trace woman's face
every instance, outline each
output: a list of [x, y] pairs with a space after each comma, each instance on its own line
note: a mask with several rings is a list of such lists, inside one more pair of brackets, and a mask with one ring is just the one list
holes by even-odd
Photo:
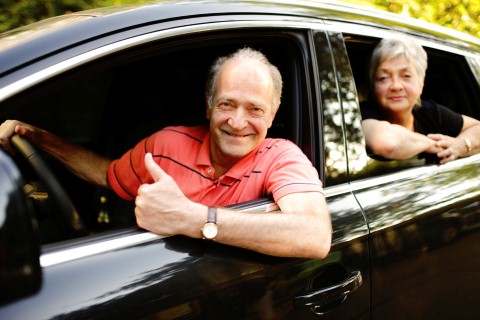
[[423, 87], [423, 83], [420, 79], [417, 71], [413, 64], [408, 61], [404, 55], [400, 55], [395, 58], [384, 60], [378, 67], [374, 76], [374, 90], [376, 98], [381, 107], [388, 113], [392, 115], [399, 116], [403, 114], [411, 113], [413, 108], [420, 97]]

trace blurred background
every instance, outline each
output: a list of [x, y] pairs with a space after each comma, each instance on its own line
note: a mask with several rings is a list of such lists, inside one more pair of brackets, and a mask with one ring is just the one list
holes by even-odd
[[[480, 38], [480, 0], [367, 0], [338, 0], [341, 2], [345, 2], [379, 9], [408, 16], [437, 24], [473, 35]], [[0, 32], [2, 32], [27, 24], [50, 17], [83, 10], [108, 6], [127, 4], [143, 2], [147, 2], [149, 0], [0, 0]]]

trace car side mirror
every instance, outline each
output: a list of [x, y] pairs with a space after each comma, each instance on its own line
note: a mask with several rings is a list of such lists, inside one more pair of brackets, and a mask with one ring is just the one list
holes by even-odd
[[40, 249], [39, 233], [32, 203], [28, 201], [23, 190], [23, 179], [16, 165], [8, 155], [0, 149], [0, 305], [32, 294], [39, 290], [41, 284]]

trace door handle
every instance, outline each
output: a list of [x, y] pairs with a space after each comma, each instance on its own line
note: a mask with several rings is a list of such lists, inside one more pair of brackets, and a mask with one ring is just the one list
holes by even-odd
[[361, 271], [353, 271], [343, 280], [336, 284], [318, 289], [313, 289], [305, 292], [299, 295], [294, 298], [294, 305], [298, 308], [310, 307], [315, 314], [323, 314], [343, 303], [347, 298], [348, 295], [358, 289], [363, 281]]

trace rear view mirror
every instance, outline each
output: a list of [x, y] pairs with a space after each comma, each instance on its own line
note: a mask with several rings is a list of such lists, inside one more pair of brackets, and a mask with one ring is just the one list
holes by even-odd
[[35, 216], [32, 209], [32, 203], [28, 202], [23, 190], [23, 182], [20, 172], [10, 157], [0, 150], [0, 304], [4, 304], [10, 301], [33, 294], [41, 287], [41, 271], [39, 259], [40, 251], [39, 235]]

